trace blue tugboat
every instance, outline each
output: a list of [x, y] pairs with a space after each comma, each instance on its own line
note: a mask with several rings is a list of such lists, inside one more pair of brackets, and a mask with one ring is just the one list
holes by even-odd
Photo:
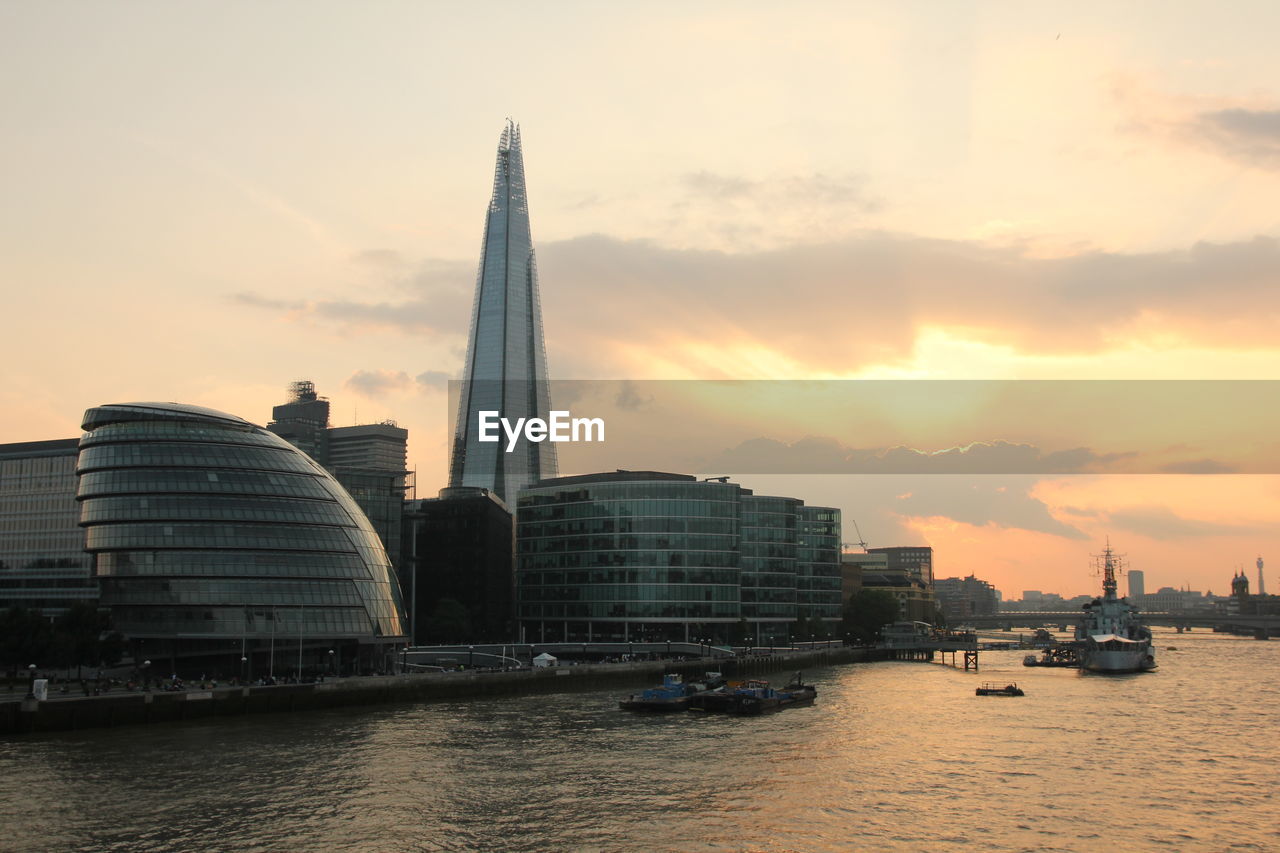
[[663, 684], [658, 687], [647, 689], [641, 694], [634, 694], [619, 702], [619, 707], [623, 710], [660, 712], [683, 711], [691, 708], [691, 700], [697, 695], [709, 692], [708, 688], [721, 680], [719, 673], [707, 673], [708, 684], [684, 684], [681, 674], [669, 673], [664, 676]]

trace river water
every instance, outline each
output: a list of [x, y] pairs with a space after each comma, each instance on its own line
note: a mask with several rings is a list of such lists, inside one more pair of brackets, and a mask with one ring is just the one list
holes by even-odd
[[[1073, 670], [1023, 668], [1021, 652], [984, 652], [978, 675], [936, 664], [897, 662], [841, 666], [805, 674], [820, 687], [816, 705], [752, 719], [697, 715], [641, 716], [617, 711], [617, 691], [313, 712], [43, 735], [0, 741], [0, 850], [452, 851], [671, 850], [717, 851], [1203, 851], [1280, 849], [1280, 643], [1196, 633], [1157, 633], [1159, 670], [1132, 676], [1083, 675]], [[975, 697], [980, 681], [1013, 679], [1027, 690], [1023, 698]]]

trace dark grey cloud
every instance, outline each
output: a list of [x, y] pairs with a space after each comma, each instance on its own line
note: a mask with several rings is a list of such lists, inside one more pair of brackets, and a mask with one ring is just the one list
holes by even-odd
[[432, 390], [445, 390], [451, 377], [448, 373], [436, 370], [429, 370], [419, 374], [415, 378], [415, 382], [424, 388]]
[[831, 437], [807, 437], [791, 444], [768, 438], [751, 439], [710, 458], [701, 469], [742, 472], [868, 474], [967, 474], [972, 475], [1017, 474], [1057, 475], [1105, 472], [1113, 464], [1133, 459], [1135, 453], [1099, 453], [1087, 448], [1048, 452], [1033, 445], [999, 440], [929, 451], [902, 446], [882, 448], [850, 448]]
[[[242, 305], [316, 319], [341, 327], [357, 330], [378, 330], [391, 329], [414, 335], [465, 336], [468, 331], [474, 284], [474, 268], [462, 264], [433, 260], [421, 261], [414, 267], [397, 253], [390, 250], [371, 250], [355, 254], [352, 261], [381, 277], [386, 298], [375, 300], [345, 299], [281, 300], [266, 294], [243, 292], [233, 294], [230, 299]], [[350, 286], [352, 292], [367, 291], [368, 287], [364, 283]]]
[[1206, 458], [1172, 463], [1162, 466], [1160, 470], [1165, 473], [1182, 474], [1230, 474], [1238, 471], [1237, 467], [1215, 460]]
[[628, 380], [622, 380], [614, 401], [616, 407], [624, 411], [635, 411], [652, 402], [652, 397], [641, 393], [636, 383]]
[[344, 387], [363, 396], [373, 398], [380, 397], [391, 391], [403, 390], [411, 385], [412, 381], [406, 373], [402, 371], [380, 370], [362, 370], [357, 371], [344, 382]]
[[1201, 140], [1226, 157], [1257, 167], [1271, 170], [1280, 169], [1280, 110], [1253, 110], [1234, 108], [1199, 113], [1190, 121], [1190, 127]]
[[1255, 526], [1223, 524], [1184, 518], [1164, 507], [1150, 506], [1133, 508], [1108, 513], [1108, 520], [1111, 526], [1150, 538], [1160, 540], [1250, 534], [1263, 532]]
[[907, 493], [897, 496], [891, 506], [895, 512], [915, 517], [943, 517], [975, 526], [990, 526], [1039, 532], [1075, 540], [1090, 538], [1083, 531], [1054, 517], [1046, 504], [1029, 493], [1037, 481], [1033, 478], [1004, 479], [1000, 478], [965, 478], [934, 477]]

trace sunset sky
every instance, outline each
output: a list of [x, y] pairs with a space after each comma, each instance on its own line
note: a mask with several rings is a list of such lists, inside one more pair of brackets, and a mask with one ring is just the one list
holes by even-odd
[[[394, 419], [410, 430], [410, 461], [423, 497], [445, 484], [446, 381], [460, 375], [495, 147], [507, 115], [521, 123], [551, 373], [554, 379], [1280, 379], [1280, 7], [1270, 3], [1093, 3], [361, 3], [7, 3], [0, 6], [0, 268], [5, 309], [0, 316], [0, 443], [74, 436], [88, 406], [155, 399], [207, 405], [264, 424], [292, 380], [310, 378], [332, 402], [336, 425]], [[842, 507], [872, 545], [931, 543], [940, 577], [976, 573], [1015, 599], [1027, 588], [1078, 594], [1095, 588], [1088, 561], [1108, 535], [1153, 588], [1167, 585], [1226, 593], [1235, 570], [1271, 553], [1271, 591], [1280, 591], [1280, 477], [1274, 474], [1118, 474], [1104, 470], [1075, 474], [736, 475], [744, 485]], [[904, 444], [929, 452], [980, 442], [1026, 442], [1043, 450], [1173, 452], [1107, 433], [1104, 413], [1082, 410], [1031, 436], [1013, 416], [968, 423], [962, 431], [881, 428], [874, 436], [806, 410], [779, 405], [776, 424], [751, 422], [759, 438], [790, 444], [808, 438], [874, 451]], [[1274, 396], [1228, 414], [1249, 429], [1196, 470], [1255, 471], [1241, 458], [1277, 456]], [[1189, 394], [1188, 417], [1220, 410]]]

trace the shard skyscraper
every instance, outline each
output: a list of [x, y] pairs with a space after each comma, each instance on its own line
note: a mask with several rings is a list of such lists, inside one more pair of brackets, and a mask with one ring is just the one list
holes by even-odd
[[521, 439], [513, 451], [508, 452], [505, 434], [499, 441], [479, 441], [478, 420], [481, 411], [495, 411], [514, 425], [518, 418], [548, 418], [550, 406], [538, 283], [531, 234], [519, 127], [509, 120], [499, 141], [493, 191], [487, 214], [473, 308], [465, 373], [458, 408], [450, 470], [450, 486], [486, 487], [513, 507], [519, 490], [538, 480], [558, 475], [554, 445], [548, 441], [537, 443]]

